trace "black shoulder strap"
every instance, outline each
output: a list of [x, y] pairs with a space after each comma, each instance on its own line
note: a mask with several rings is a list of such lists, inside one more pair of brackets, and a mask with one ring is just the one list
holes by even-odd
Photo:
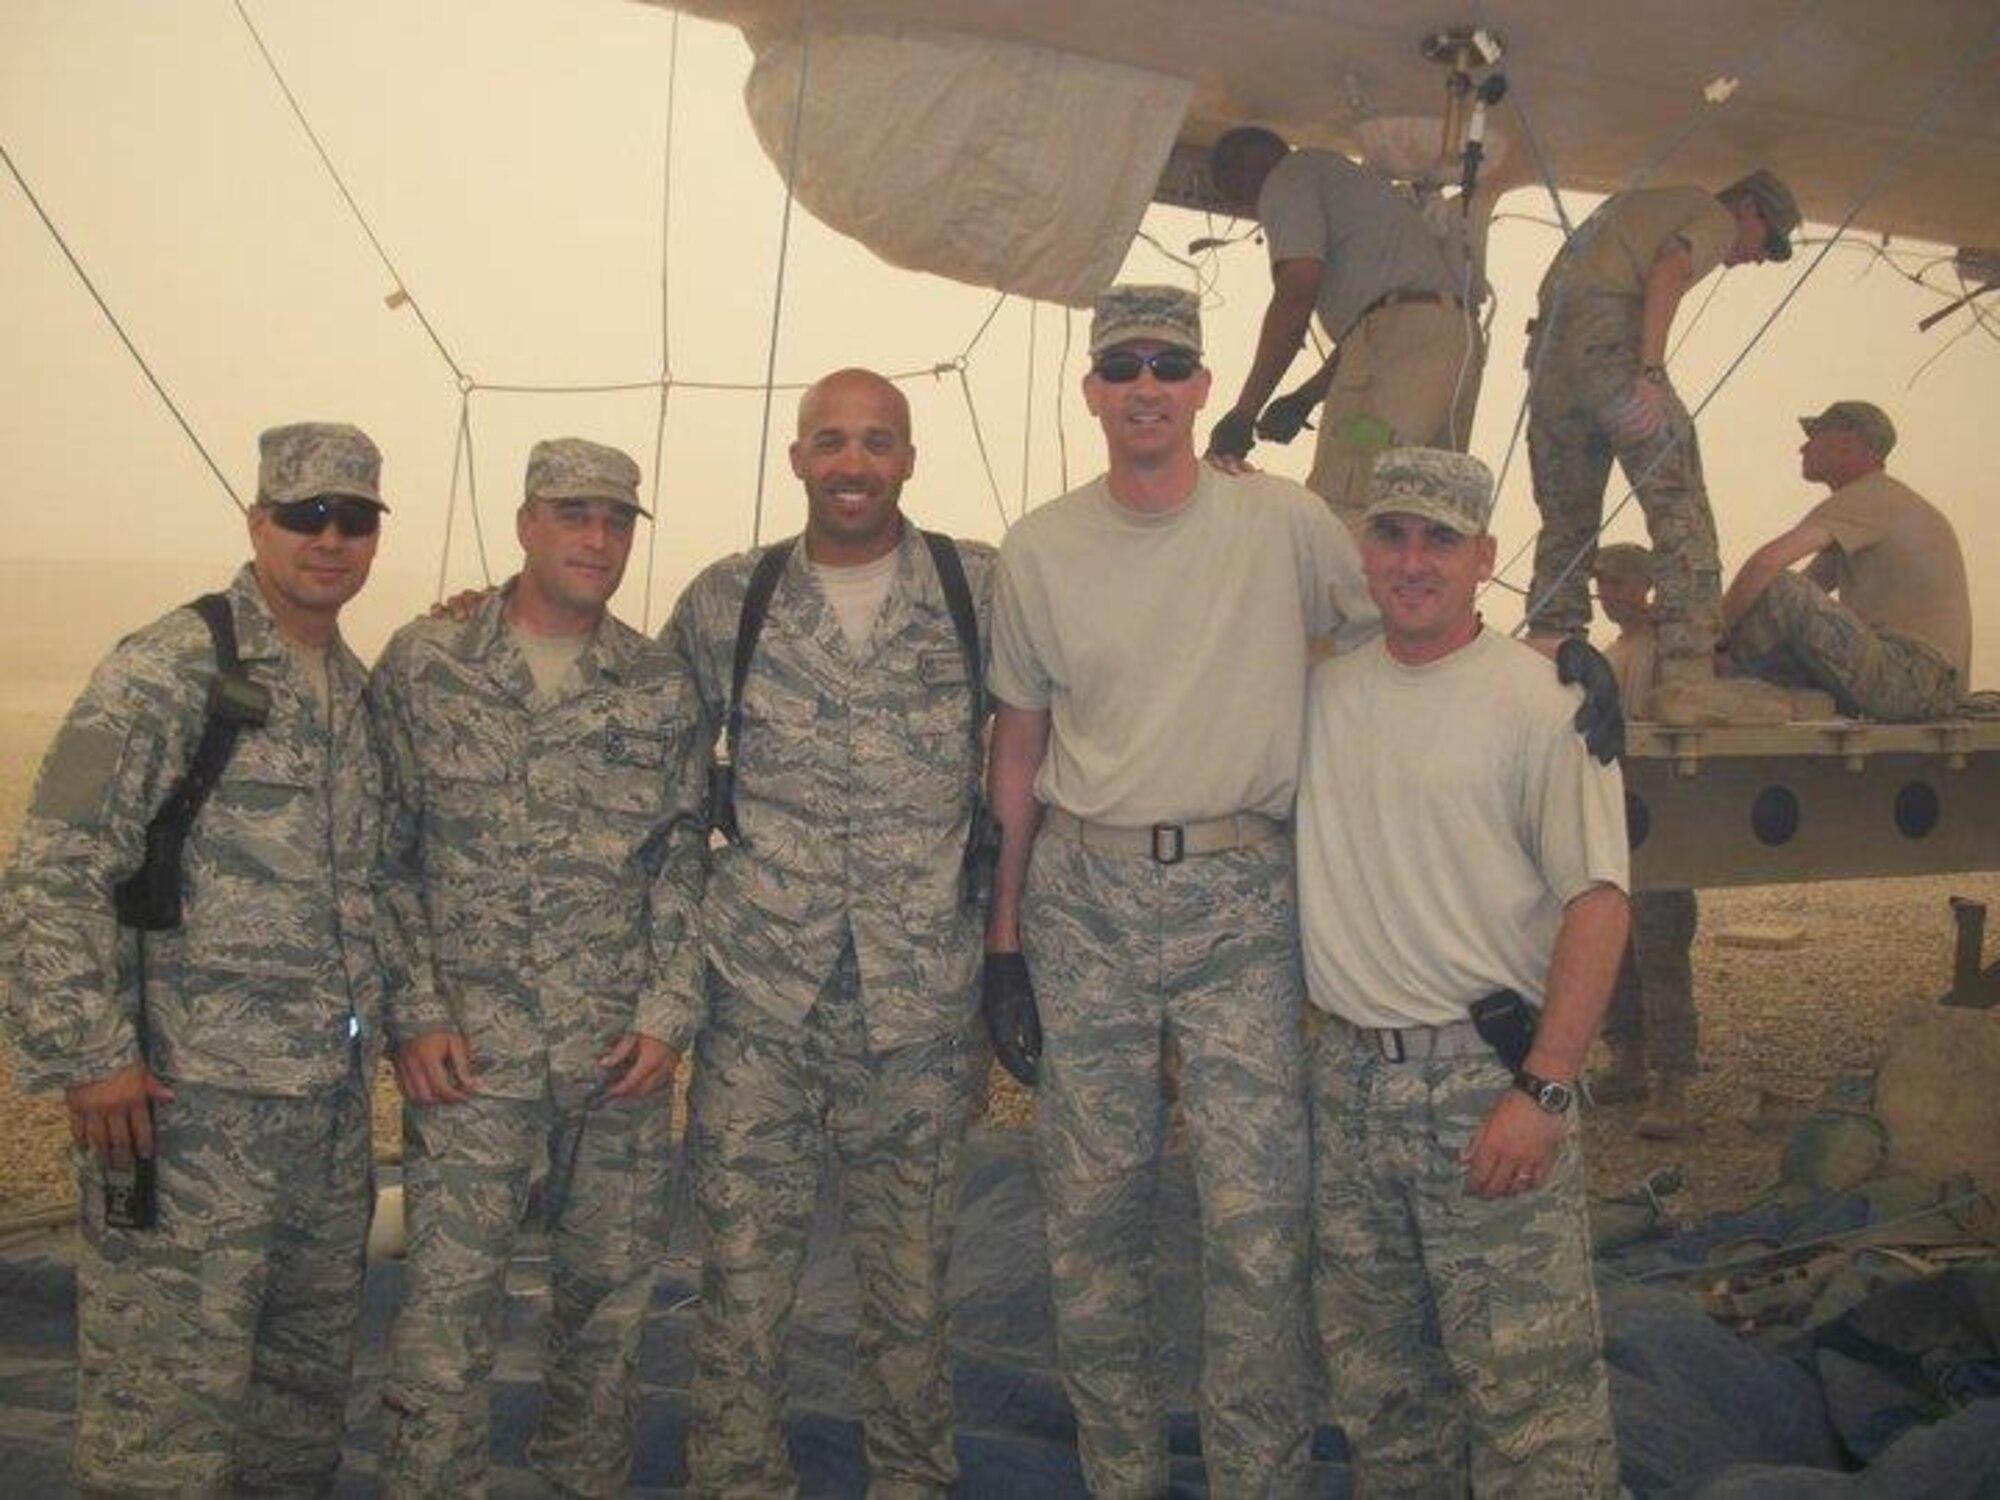
[[[183, 822], [190, 825], [209, 796], [230, 759], [243, 724], [241, 719], [215, 712], [212, 694], [202, 733], [185, 779], [175, 790], [185, 798], [185, 813], [180, 815]], [[240, 671], [240, 655], [228, 598], [218, 592], [200, 596], [188, 605], [200, 616], [210, 633], [219, 676]], [[162, 811], [178, 806], [172, 795]]]
[[[140, 930], [162, 931], [179, 926], [181, 857], [187, 834], [228, 764], [245, 719], [218, 709], [218, 695], [212, 686], [207, 699], [202, 734], [186, 769], [147, 826], [145, 864], [115, 888], [114, 899], [121, 921]], [[210, 592], [187, 604], [203, 621], [211, 637], [218, 678], [240, 672], [240, 656], [229, 601], [225, 595]]]
[[743, 693], [775, 588], [794, 545], [794, 539], [787, 539], [771, 545], [759, 558], [752, 572], [741, 607], [733, 657], [731, 686], [725, 721], [724, 748], [730, 762], [734, 762], [741, 726]]
[[233, 616], [227, 596], [221, 593], [206, 593], [189, 602], [187, 606], [199, 616], [209, 631], [218, 669], [225, 672], [238, 670], [240, 664], [240, 655], [234, 627]]
[[948, 535], [923, 529], [921, 534], [930, 551], [960, 643], [966, 666], [971, 699], [972, 733], [975, 740], [979, 739], [985, 714], [982, 661], [976, 615], [970, 589], [956, 545]]

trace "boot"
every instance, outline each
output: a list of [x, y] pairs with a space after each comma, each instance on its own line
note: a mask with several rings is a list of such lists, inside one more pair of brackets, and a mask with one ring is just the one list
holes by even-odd
[[1686, 1078], [1676, 1074], [1661, 1074], [1654, 1079], [1646, 1107], [1635, 1123], [1635, 1133], [1641, 1138], [1650, 1140], [1673, 1141], [1684, 1139], [1691, 1129], [1688, 1113]]
[[1660, 662], [1660, 679], [1652, 698], [1653, 717], [1665, 725], [1693, 727], [1784, 724], [1792, 718], [1792, 696], [1781, 687], [1749, 677], [1716, 677], [1710, 660], [1698, 658], [1666, 658]]
[[1611, 1063], [1609, 1068], [1591, 1076], [1589, 1093], [1594, 1103], [1607, 1105], [1632, 1102], [1646, 1097], [1648, 1090], [1643, 1058], [1637, 1049], [1610, 1046]]

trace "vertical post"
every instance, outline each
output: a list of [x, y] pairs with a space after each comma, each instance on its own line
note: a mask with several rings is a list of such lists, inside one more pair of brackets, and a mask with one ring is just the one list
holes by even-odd
[[1953, 980], [1952, 990], [1944, 997], [1943, 1004], [1960, 1007], [1989, 1008], [2000, 1002], [2000, 964], [1993, 975], [1982, 973], [1983, 943], [1987, 909], [1984, 903], [1952, 895], [1949, 902], [1956, 928]]

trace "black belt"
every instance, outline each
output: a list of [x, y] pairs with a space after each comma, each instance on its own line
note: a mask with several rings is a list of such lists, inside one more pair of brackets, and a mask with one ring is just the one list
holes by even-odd
[[1178, 864], [1185, 858], [1251, 847], [1285, 834], [1287, 823], [1253, 811], [1186, 824], [1156, 824], [1148, 826], [1113, 826], [1081, 819], [1061, 808], [1051, 806], [1045, 810], [1040, 833], [1074, 839], [1088, 847], [1149, 857], [1158, 864]]

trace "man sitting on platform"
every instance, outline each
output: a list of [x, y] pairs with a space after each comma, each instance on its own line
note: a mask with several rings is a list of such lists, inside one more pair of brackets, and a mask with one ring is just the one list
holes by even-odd
[[1807, 437], [1800, 451], [1802, 475], [1832, 492], [1796, 526], [1758, 549], [1735, 577], [1722, 599], [1729, 651], [1739, 672], [1790, 685], [1810, 685], [1830, 691], [1842, 713], [1890, 721], [1918, 721], [1951, 715], [1969, 678], [1970, 608], [1966, 567], [1954, 528], [1937, 508], [1882, 470], [1897, 437], [1889, 416], [1869, 402], [1838, 400], [1818, 415], [1799, 419]]

